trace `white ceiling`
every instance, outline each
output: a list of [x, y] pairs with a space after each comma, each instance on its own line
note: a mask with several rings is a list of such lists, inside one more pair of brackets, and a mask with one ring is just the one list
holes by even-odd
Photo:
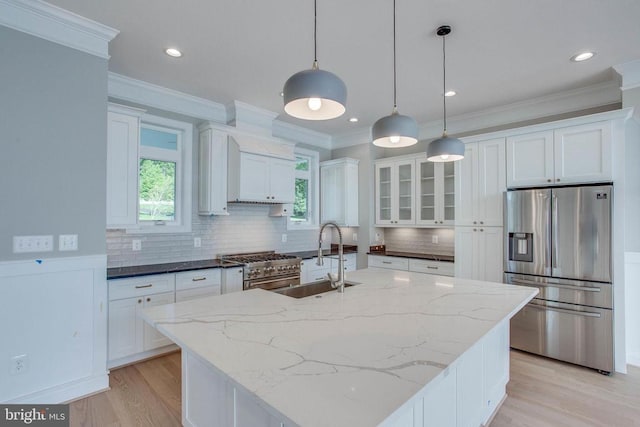
[[[313, 59], [313, 0], [153, 0], [49, 0], [53, 4], [120, 30], [120, 34], [110, 43], [110, 71], [225, 104], [237, 100], [280, 113], [280, 119], [335, 136], [371, 126], [375, 120], [390, 113], [392, 108], [392, 0], [318, 0], [318, 56], [320, 67], [335, 73], [343, 79], [348, 89], [347, 113], [341, 118], [323, 122], [309, 122], [284, 116], [280, 92], [286, 79], [295, 72], [311, 67]], [[640, 58], [640, 0], [397, 0], [398, 105], [400, 113], [412, 116], [422, 124], [442, 117], [442, 41], [434, 32], [439, 25], [448, 24], [454, 29], [447, 39], [447, 86], [459, 94], [447, 100], [448, 114], [454, 116], [600, 83], [615, 78], [612, 66]], [[569, 62], [571, 56], [584, 49], [598, 52], [594, 59], [581, 63]], [[164, 55], [163, 48], [174, 45], [184, 51], [184, 57], [177, 60]], [[356, 125], [346, 121], [351, 115], [360, 118]]]

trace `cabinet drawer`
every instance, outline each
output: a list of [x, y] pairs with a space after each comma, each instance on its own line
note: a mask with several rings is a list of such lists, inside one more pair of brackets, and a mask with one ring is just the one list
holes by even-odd
[[152, 275], [140, 277], [120, 279], [108, 280], [109, 301], [115, 300], [165, 292], [173, 292], [175, 288], [175, 274], [163, 274], [161, 275]]
[[217, 269], [206, 269], [176, 273], [176, 291], [211, 286], [217, 286], [220, 290], [221, 280], [221, 270], [216, 268]]
[[388, 268], [388, 269], [403, 270], [407, 271], [409, 268], [409, 260], [406, 258], [397, 257], [381, 256], [377, 256], [369, 255], [368, 259], [369, 263], [369, 267]]
[[425, 260], [413, 259], [409, 259], [409, 271], [430, 274], [434, 274], [448, 276], [454, 276], [454, 263], [450, 262], [433, 261]]
[[190, 300], [216, 295], [220, 295], [221, 290], [219, 285], [210, 286], [188, 289], [186, 290], [176, 291], [175, 300], [177, 302], [185, 301]]

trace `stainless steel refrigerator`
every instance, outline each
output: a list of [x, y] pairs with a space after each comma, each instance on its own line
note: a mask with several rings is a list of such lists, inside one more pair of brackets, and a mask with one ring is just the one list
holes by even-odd
[[611, 220], [613, 188], [610, 184], [589, 186], [514, 190], [505, 192], [505, 281], [512, 284], [537, 287], [540, 293], [511, 320], [511, 347], [584, 366], [606, 373], [613, 371], [613, 318], [611, 244], [612, 226]]

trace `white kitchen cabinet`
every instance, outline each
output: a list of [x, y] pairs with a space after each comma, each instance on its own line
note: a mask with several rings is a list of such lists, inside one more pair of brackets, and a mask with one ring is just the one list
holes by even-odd
[[234, 201], [273, 203], [294, 203], [295, 170], [295, 161], [245, 152], [239, 152], [230, 145], [229, 150], [228, 179], [228, 201]]
[[376, 203], [376, 225], [411, 225], [415, 224], [415, 158], [413, 158], [379, 161], [375, 163]]
[[417, 216], [416, 223], [420, 225], [429, 225], [434, 226], [453, 225], [455, 221], [455, 164], [452, 162], [432, 162], [425, 159], [416, 159], [417, 186], [416, 201], [417, 205], [416, 212]]
[[300, 277], [301, 284], [314, 282], [327, 279], [327, 274], [331, 272], [335, 272], [337, 270], [332, 270], [332, 266], [331, 261], [328, 257], [323, 257], [323, 265], [321, 266], [317, 265], [317, 257], [315, 257], [310, 259], [306, 259], [301, 262], [301, 279]]
[[409, 258], [396, 257], [377, 255], [368, 255], [368, 266], [371, 267], [384, 268], [398, 270], [409, 271]]
[[143, 306], [144, 297], [140, 297], [128, 298], [109, 302], [108, 325], [108, 358], [110, 361], [135, 354], [143, 351], [143, 323], [137, 319], [138, 308]]
[[[357, 253], [349, 253], [347, 254], [343, 254], [344, 264], [344, 271], [347, 272], [356, 270]], [[326, 257], [331, 259], [331, 272], [337, 273], [338, 269], [339, 261], [337, 255], [330, 255]]]
[[243, 274], [244, 270], [243, 267], [233, 267], [229, 268], [222, 268], [222, 293], [224, 294], [234, 292], [238, 292], [243, 290]]
[[221, 295], [222, 276], [220, 267], [213, 269], [205, 269], [176, 273], [175, 275], [176, 287], [176, 294], [175, 298], [176, 302], [188, 300], [206, 296]]
[[561, 185], [594, 182], [612, 181], [612, 156], [611, 123], [607, 121], [596, 122], [507, 137], [507, 186], [510, 188], [551, 185]]
[[[161, 333], [140, 318], [136, 320], [143, 323], [143, 351], [149, 351], [172, 344], [171, 340], [167, 338]], [[145, 296], [142, 308], [146, 308], [159, 305], [163, 305], [173, 303], [175, 302], [175, 292], [165, 292], [167, 293], [156, 294]]]
[[467, 227], [457, 226], [455, 230], [455, 272], [456, 277], [479, 280], [499, 282], [503, 282], [503, 227]]
[[227, 206], [227, 165], [228, 137], [227, 133], [216, 129], [209, 123], [205, 123], [199, 127], [199, 188], [198, 211], [199, 215], [228, 215]]
[[429, 274], [441, 275], [446, 276], [454, 276], [455, 273], [454, 268], [454, 263], [451, 262], [437, 261], [410, 258], [409, 260], [408, 267], [409, 271], [422, 273]]
[[358, 227], [358, 160], [349, 158], [342, 158], [320, 163], [320, 176], [321, 182], [320, 186], [321, 198], [321, 222], [333, 221], [342, 226], [353, 227]]
[[179, 302], [201, 298], [212, 296], [220, 295], [220, 287], [212, 286], [205, 286], [207, 287], [202, 287], [184, 290], [180, 291], [176, 291], [175, 296], [175, 302]]
[[124, 228], [136, 225], [137, 221], [138, 199], [137, 195], [138, 187], [138, 158], [140, 117], [144, 112], [144, 110], [109, 103], [107, 117], [107, 175], [106, 190], [107, 198], [106, 202], [107, 212], [106, 219], [108, 228]]
[[506, 189], [505, 150], [505, 138], [497, 138], [484, 141], [465, 143], [465, 158], [456, 163], [456, 189], [455, 193], [456, 203], [456, 226], [502, 226], [503, 220], [503, 194]]

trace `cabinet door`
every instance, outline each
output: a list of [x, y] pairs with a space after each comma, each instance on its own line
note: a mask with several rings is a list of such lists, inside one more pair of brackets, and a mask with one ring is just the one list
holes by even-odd
[[240, 153], [240, 164], [239, 187], [239, 199], [247, 201], [266, 202], [271, 200], [270, 190], [269, 167], [269, 158], [264, 156], [247, 153]]
[[478, 143], [478, 173], [477, 186], [478, 192], [476, 196], [478, 211], [476, 219], [479, 225], [492, 226], [502, 226], [503, 220], [503, 194], [506, 190], [505, 155], [505, 142], [504, 137], [492, 140], [484, 141]]
[[137, 318], [138, 307], [142, 307], [143, 303], [143, 297], [136, 297], [112, 301], [109, 302], [108, 325], [108, 360], [114, 360], [144, 351], [143, 350], [142, 343], [143, 328], [142, 320]]
[[610, 122], [598, 122], [554, 130], [555, 176], [555, 184], [563, 184], [612, 181], [611, 126]]
[[553, 131], [543, 131], [534, 133], [509, 137], [506, 139], [507, 159], [507, 187], [511, 188], [538, 185], [548, 185], [554, 181], [554, 154]]
[[441, 184], [437, 187], [439, 190], [439, 195], [438, 199], [441, 200], [441, 220], [440, 224], [447, 225], [454, 225], [456, 217], [456, 206], [455, 193], [456, 183], [455, 162], [446, 162], [444, 163], [438, 163], [438, 167], [441, 168]]
[[[173, 342], [141, 319], [139, 319], [140, 322], [144, 322], [144, 330], [143, 335], [144, 339], [143, 350], [146, 351], [172, 344]], [[175, 296], [173, 292], [166, 292], [168, 293], [155, 294], [144, 297], [144, 308], [149, 307], [173, 303], [175, 302]]]
[[322, 166], [320, 175], [321, 179], [321, 216], [322, 222], [333, 221], [340, 225], [344, 225], [345, 221], [345, 198], [344, 175], [345, 169], [337, 165], [332, 165], [328, 166]]
[[199, 152], [199, 195], [198, 212], [202, 215], [227, 215], [227, 157], [228, 147], [227, 134], [211, 128], [206, 127], [200, 129]]
[[175, 302], [179, 302], [184, 301], [196, 299], [211, 296], [220, 295], [220, 286], [208, 286], [204, 287], [184, 290], [176, 292]]
[[376, 195], [376, 211], [375, 222], [380, 225], [391, 224], [393, 219], [392, 213], [394, 208], [395, 203], [393, 197], [392, 172], [393, 168], [393, 164], [389, 163], [383, 164], [375, 164], [375, 171]]
[[106, 219], [108, 228], [115, 228], [136, 225], [137, 221], [138, 162], [139, 122], [139, 117], [125, 114], [119, 112], [108, 111], [107, 167], [106, 199], [107, 212]]
[[477, 260], [478, 254], [475, 249], [476, 241], [477, 228], [471, 227], [455, 227], [455, 277], [467, 279], [475, 279], [474, 266], [478, 261]]
[[395, 184], [397, 199], [397, 211], [395, 224], [415, 224], [415, 161], [413, 159], [402, 162], [398, 162], [394, 167], [396, 179]]
[[286, 203], [293, 203], [295, 198], [295, 162], [291, 160], [272, 158], [271, 157], [269, 167], [269, 193], [271, 202]]
[[476, 253], [481, 255], [477, 259], [474, 268], [476, 272], [474, 279], [496, 282], [503, 282], [503, 260], [504, 256], [503, 251], [503, 227], [480, 227], [476, 233], [478, 241], [477, 246]]
[[222, 293], [224, 294], [234, 292], [243, 291], [243, 267], [237, 268], [229, 268], [223, 269], [223, 276]]
[[455, 201], [456, 199], [455, 222], [456, 225], [474, 225], [472, 222], [477, 221], [477, 204], [478, 184], [477, 180], [478, 154], [478, 143], [466, 143], [465, 148], [464, 159], [455, 162], [456, 177], [455, 186]]
[[438, 198], [437, 189], [440, 180], [436, 180], [436, 170], [441, 171], [442, 164], [429, 161], [425, 159], [416, 160], [416, 184], [417, 188], [416, 199], [416, 224], [437, 226], [441, 219], [439, 202]]

